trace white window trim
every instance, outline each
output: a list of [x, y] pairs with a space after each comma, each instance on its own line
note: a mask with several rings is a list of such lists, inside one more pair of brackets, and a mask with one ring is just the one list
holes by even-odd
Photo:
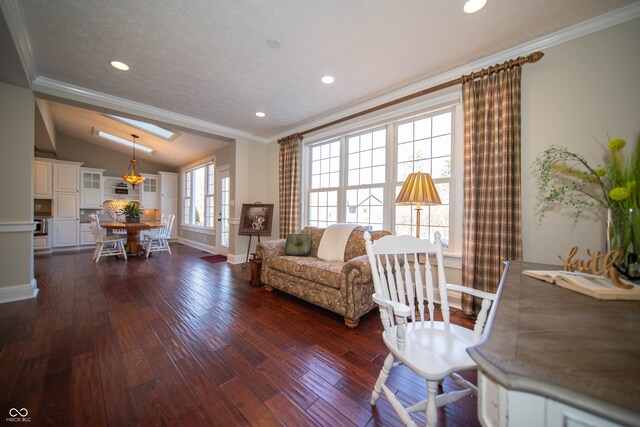
[[[414, 104], [371, 116], [365, 119], [310, 136], [304, 142], [304, 148], [302, 152], [302, 164], [308, 171], [302, 174], [301, 181], [302, 191], [304, 195], [301, 199], [301, 220], [304, 227], [308, 222], [308, 201], [311, 171], [309, 167], [310, 161], [310, 146], [335, 139], [340, 139], [343, 155], [346, 155], [346, 136], [373, 129], [387, 125], [387, 162], [392, 162], [393, 168], [387, 168], [387, 180], [385, 184], [385, 197], [384, 204], [385, 208], [393, 205], [393, 193], [387, 187], [394, 187], [397, 174], [397, 166], [394, 139], [394, 122], [408, 119], [413, 115], [417, 116], [434, 113], [439, 110], [452, 109], [454, 114], [454, 122], [452, 126], [453, 160], [451, 181], [451, 189], [454, 194], [454, 199], [450, 203], [450, 228], [453, 238], [450, 243], [450, 249], [445, 251], [445, 266], [455, 269], [461, 269], [464, 200], [463, 196], [464, 172], [464, 128], [461, 89], [450, 93]], [[395, 209], [391, 208], [391, 215], [385, 215], [385, 221], [384, 229], [391, 230], [391, 224], [395, 223]], [[339, 191], [339, 214], [345, 205], [343, 191]], [[341, 190], [347, 190], [342, 181], [345, 173], [341, 168], [340, 177], [341, 181]]]

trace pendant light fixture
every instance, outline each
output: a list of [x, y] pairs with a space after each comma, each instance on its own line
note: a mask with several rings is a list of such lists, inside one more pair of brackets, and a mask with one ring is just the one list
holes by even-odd
[[[141, 183], [146, 179], [140, 175], [141, 169], [136, 160], [135, 155], [135, 149], [136, 139], [139, 138], [136, 134], [130, 134], [133, 139], [133, 157], [130, 161], [130, 164], [124, 175], [121, 177], [131, 185], [134, 190], [136, 185]], [[136, 175], [136, 164], [138, 168], [138, 175]]]

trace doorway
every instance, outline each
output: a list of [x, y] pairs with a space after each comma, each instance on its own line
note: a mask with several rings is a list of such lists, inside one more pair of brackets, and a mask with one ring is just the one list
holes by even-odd
[[228, 255], [230, 234], [229, 233], [230, 194], [230, 174], [228, 166], [223, 166], [218, 169], [218, 187], [216, 204], [219, 208], [217, 222], [218, 220], [218, 228], [216, 234], [216, 248], [218, 253], [222, 255]]

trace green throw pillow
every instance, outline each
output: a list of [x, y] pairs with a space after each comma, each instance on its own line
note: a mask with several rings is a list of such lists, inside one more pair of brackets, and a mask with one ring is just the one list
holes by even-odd
[[306, 256], [310, 255], [311, 251], [311, 245], [312, 243], [310, 234], [300, 233], [302, 234], [290, 234], [287, 238], [285, 246], [285, 254], [291, 256]]

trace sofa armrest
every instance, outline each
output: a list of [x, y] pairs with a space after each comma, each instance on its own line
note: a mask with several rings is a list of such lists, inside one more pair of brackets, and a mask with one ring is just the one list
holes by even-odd
[[258, 243], [256, 247], [256, 251], [261, 258], [267, 258], [281, 256], [285, 256], [285, 247], [286, 239], [279, 239], [277, 240], [271, 240]]
[[368, 255], [363, 255], [354, 258], [345, 263], [341, 271], [341, 274], [348, 279], [348, 283], [353, 284], [358, 284], [372, 282], [371, 268], [368, 259]]

